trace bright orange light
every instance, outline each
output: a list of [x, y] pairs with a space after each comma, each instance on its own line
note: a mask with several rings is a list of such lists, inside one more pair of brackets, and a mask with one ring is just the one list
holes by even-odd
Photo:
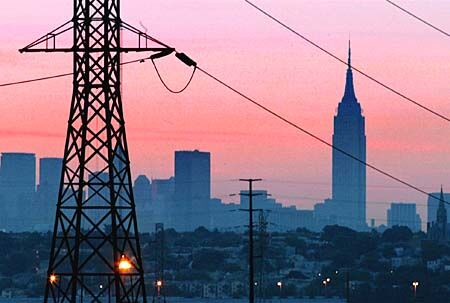
[[57, 278], [55, 274], [51, 274], [53, 275], [50, 275], [49, 280], [51, 284], [52, 282], [52, 284], [56, 282], [57, 280]]
[[119, 263], [119, 270], [124, 271], [130, 270], [132, 267], [132, 265], [130, 261], [129, 261], [123, 254]]
[[162, 287], [163, 283], [161, 280], [158, 280], [156, 283], [157, 287]]

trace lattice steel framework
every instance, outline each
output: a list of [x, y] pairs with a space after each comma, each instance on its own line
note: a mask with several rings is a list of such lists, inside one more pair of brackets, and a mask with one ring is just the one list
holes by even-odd
[[[174, 50], [122, 21], [120, 17], [120, 0], [74, 0], [74, 16], [71, 20], [27, 46], [20, 52], [73, 52], [73, 94], [70, 110], [61, 179], [47, 279], [44, 302], [146, 302], [144, 275], [137, 226], [129, 159], [120, 89], [121, 71], [121, 52], [144, 51], [156, 52], [153, 57], [160, 57]], [[121, 44], [122, 28], [136, 37], [136, 46], [124, 48]], [[72, 45], [68, 47], [59, 47], [56, 42], [68, 33]], [[147, 47], [149, 41], [156, 47]]]

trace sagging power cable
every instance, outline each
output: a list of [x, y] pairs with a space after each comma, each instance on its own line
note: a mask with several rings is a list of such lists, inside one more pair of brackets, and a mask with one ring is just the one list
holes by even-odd
[[157, 54], [153, 56], [150, 57], [150, 58], [160, 81], [166, 89], [170, 92], [174, 94], [178, 94], [183, 92], [187, 89], [191, 82], [194, 76], [197, 69], [197, 63], [191, 59], [186, 55], [184, 53], [180, 53], [176, 52], [176, 57], [185, 64], [190, 67], [194, 67], [191, 75], [188, 81], [184, 87], [179, 90], [174, 90], [169, 87], [163, 79], [158, 69], [154, 59], [158, 58]]
[[[2, 83], [1, 82], [0, 87], [4, 87], [17, 85], [24, 84], [41, 81], [48, 80], [65, 77], [73, 75], [73, 72], [68, 72], [70, 73], [65, 73], [48, 76], [37, 78], [30, 79], [11, 82], [6, 83]], [[144, 57], [146, 58], [142, 58], [121, 63], [120, 65], [127, 65], [135, 63], [144, 63], [147, 59], [148, 61], [149, 57]]]

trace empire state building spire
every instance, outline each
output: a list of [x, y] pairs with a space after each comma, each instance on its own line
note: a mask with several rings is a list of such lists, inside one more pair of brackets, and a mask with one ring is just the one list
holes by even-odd
[[348, 65], [346, 79], [345, 89], [344, 96], [342, 100], [344, 102], [357, 102], [356, 96], [355, 94], [353, 82], [353, 78], [351, 62], [351, 46], [350, 41], [349, 39], [348, 54]]
[[348, 69], [351, 69], [351, 42], [349, 39], [348, 54]]

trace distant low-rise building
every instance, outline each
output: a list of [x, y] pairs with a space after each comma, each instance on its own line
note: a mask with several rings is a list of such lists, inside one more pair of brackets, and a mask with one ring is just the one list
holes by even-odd
[[421, 219], [419, 215], [416, 210], [416, 203], [397, 203], [393, 202], [395, 203], [391, 203], [390, 209], [387, 210], [387, 219], [388, 227], [391, 228], [394, 226], [404, 226], [408, 227], [411, 231], [416, 232], [421, 231]]

